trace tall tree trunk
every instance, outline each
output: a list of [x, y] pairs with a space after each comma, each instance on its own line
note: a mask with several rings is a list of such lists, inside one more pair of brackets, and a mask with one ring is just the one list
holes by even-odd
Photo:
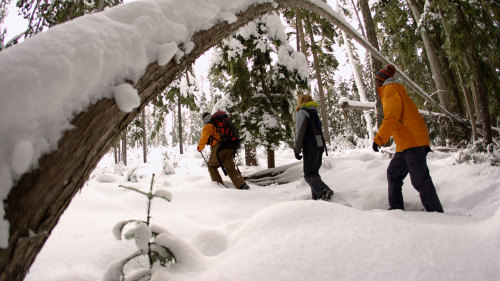
[[142, 116], [142, 121], [143, 139], [142, 137], [143, 143], [143, 159], [144, 163], [147, 163], [147, 140], [146, 121], [146, 111], [145, 113], [146, 108], [145, 107], [141, 114]]
[[[468, 68], [471, 70], [473, 79], [472, 84], [472, 90], [477, 113], [478, 115], [478, 120], [480, 121], [484, 139], [486, 144], [491, 144], [492, 140], [491, 122], [489, 114], [487, 99], [487, 92], [486, 81], [484, 81], [484, 77], [477, 50], [474, 44], [469, 44], [467, 50], [463, 51], [464, 60]], [[474, 42], [473, 33], [462, 9], [460, 6], [455, 6], [457, 21], [462, 24], [464, 39], [467, 42]], [[442, 14], [442, 8], [439, 13], [446, 32], [446, 23]], [[447, 31], [448, 40], [452, 40], [451, 39]]]
[[[448, 88], [453, 96], [456, 104], [450, 106], [452, 112], [456, 112], [460, 116], [465, 116], [464, 111], [465, 109], [460, 97], [460, 93], [461, 91], [459, 86], [460, 82], [457, 74], [455, 74], [455, 69], [450, 61], [447, 56], [440, 56], [445, 73], [444, 71], [443, 75], [445, 76], [445, 80], [448, 81]], [[434, 46], [440, 46], [444, 44], [440, 42], [435, 42], [439, 44], [434, 44]]]
[[467, 89], [466, 84], [464, 80], [460, 70], [459, 71], [458, 67], [456, 71], [459, 78], [467, 108], [468, 114], [470, 119], [472, 130], [472, 139], [474, 143], [477, 139], [477, 135], [476, 120], [473, 106], [470, 100], [469, 93]]
[[295, 20], [296, 38], [296, 46], [297, 52], [301, 52], [302, 51], [301, 44], [301, 40], [300, 35], [301, 37], [300, 31], [302, 27], [302, 23], [299, 14], [299, 9], [295, 8], [297, 9], [294, 9], [295, 15]]
[[[367, 102], [364, 85], [363, 85], [359, 71], [358, 64], [354, 58], [351, 46], [347, 36], [346, 32], [342, 30], [342, 34], [348, 55], [349, 60], [352, 67], [354, 79], [358, 89], [361, 102]], [[366, 123], [366, 127], [369, 139], [372, 140], [374, 139], [372, 120], [369, 111], [364, 111], [364, 115]], [[338, 6], [339, 13], [343, 14], [341, 6]], [[336, 5], [339, 5], [338, 0]]]
[[[297, 43], [297, 46], [300, 46], [300, 49], [296, 50], [298, 51], [304, 54], [304, 55], [306, 59], [307, 65], [309, 65], [309, 61], [307, 51], [307, 45], [305, 37], [304, 24], [303, 25], [302, 14], [301, 9], [297, 8], [294, 10], [296, 11], [297, 23], [297, 34], [298, 36], [297, 41], [301, 43]], [[306, 93], [311, 93], [311, 88], [308, 84], [308, 88]], [[299, 93], [303, 93], [302, 90], [299, 90]]]
[[[359, 4], [363, 17], [367, 41], [376, 49], [380, 51], [375, 27], [368, 2], [368, 0], [359, 0], [358, 4]], [[375, 89], [375, 95], [374, 93], [376, 108], [376, 114], [377, 128], [381, 125], [383, 117], [383, 110], [382, 106], [381, 101], [376, 88]], [[370, 56], [372, 64], [372, 79], [373, 85], [375, 82], [375, 74], [379, 69], [383, 68], [383, 63], [371, 54]]]
[[273, 149], [268, 147], [267, 150], [267, 167], [270, 168], [275, 168], [275, 151]]
[[303, 22], [301, 12], [301, 10], [297, 8], [296, 10], [297, 12], [297, 24], [298, 28], [297, 32], [298, 36], [298, 40], [300, 43], [300, 50], [297, 50], [303, 53], [307, 60], [308, 55], [307, 54], [307, 46], [305, 38], [305, 34]]
[[245, 162], [247, 166], [256, 166], [258, 165], [256, 153], [256, 148], [248, 145], [245, 145]]
[[118, 145], [115, 143], [113, 146], [114, 158], [115, 164], [116, 166], [119, 162], [119, 156]]
[[183, 143], [182, 128], [182, 124], [181, 105], [181, 94], [179, 90], [178, 97], [178, 135], [179, 133], [178, 138], [179, 144], [180, 154], [183, 154]]
[[[357, 7], [353, 0], [351, 0], [351, 3], [353, 7], [354, 11], [355, 14], [358, 20], [362, 36], [366, 38], [367, 37], [366, 34], [365, 30], [360, 17], [359, 16], [359, 12]], [[338, 1], [337, 2], [338, 4]]]
[[122, 160], [124, 165], [127, 166], [127, 129], [125, 129], [122, 134]]
[[[271, 98], [271, 91], [266, 83], [266, 80], [265, 69], [262, 63], [259, 66], [260, 76], [260, 80], [263, 93], [267, 98], [272, 109], [274, 107]], [[274, 150], [269, 149], [268, 147], [267, 152], [268, 168], [270, 168], [274, 167], [275, 160], [274, 157], [275, 157]], [[260, 53], [259, 57], [260, 57], [259, 61], [263, 62], [264, 58], [264, 54]]]
[[331, 145], [330, 137], [329, 132], [329, 126], [327, 113], [326, 108], [326, 101], [324, 93], [323, 81], [321, 75], [321, 70], [319, 65], [319, 61], [317, 53], [318, 48], [315, 42], [310, 18], [308, 16], [306, 19], [306, 28], [310, 38], [311, 46], [311, 50], [313, 57], [313, 62], [315, 70], [316, 77], [318, 84], [318, 88], [320, 100], [320, 107], [322, 123], [324, 137], [328, 144]]
[[99, 12], [103, 11], [104, 7], [104, 1], [106, 0], [98, 0], [96, 1], [97, 3], [96, 8], [98, 12]]
[[[424, 44], [424, 48], [428, 57], [432, 73], [437, 90], [440, 103], [446, 110], [450, 111], [449, 100], [449, 91], [447, 91], [446, 83], [442, 74], [443, 72], [436, 51], [431, 43], [431, 40], [425, 28], [421, 26], [420, 30], [421, 36]], [[416, 5], [412, 0], [406, 0], [408, 5], [412, 12], [414, 18], [416, 22], [420, 22], [421, 14]]]

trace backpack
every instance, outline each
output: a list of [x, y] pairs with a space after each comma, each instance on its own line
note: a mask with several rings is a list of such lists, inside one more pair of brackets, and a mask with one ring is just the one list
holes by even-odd
[[210, 121], [215, 127], [220, 136], [221, 139], [216, 139], [220, 144], [220, 149], [230, 148], [234, 149], [234, 153], [239, 148], [240, 144], [239, 133], [237, 129], [236, 129], [226, 113], [222, 111], [217, 111], [211, 117]]
[[309, 118], [306, 118], [307, 122], [307, 129], [305, 138], [305, 142], [314, 142], [316, 146], [317, 145], [315, 139], [316, 136], [320, 136], [324, 146], [326, 154], [328, 157], [328, 153], [325, 140], [323, 134], [321, 123], [319, 116], [317, 112], [318, 111], [308, 109], [306, 108], [301, 108], [303, 109], [307, 112], [309, 113]]

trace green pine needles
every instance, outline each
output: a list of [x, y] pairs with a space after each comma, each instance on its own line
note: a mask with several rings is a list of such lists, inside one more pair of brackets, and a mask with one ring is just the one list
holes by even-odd
[[[176, 262], [175, 257], [171, 250], [165, 244], [165, 239], [158, 239], [160, 234], [167, 232], [159, 227], [151, 225], [151, 219], [152, 199], [156, 197], [170, 202], [172, 198], [172, 194], [168, 191], [164, 189], [157, 190], [153, 193], [154, 173], [152, 176], [149, 192], [145, 192], [133, 187], [119, 185], [120, 187], [134, 191], [147, 197], [148, 202], [147, 207], [147, 216], [145, 221], [132, 219], [118, 222], [113, 229], [116, 240], [121, 240], [122, 235], [126, 240], [135, 240], [137, 249], [128, 255], [111, 263], [108, 268], [104, 276], [103, 281], [126, 281], [143, 280], [145, 277], [149, 279], [153, 271], [153, 266], [158, 266], [167, 267]], [[131, 261], [142, 257], [146, 257], [149, 265], [145, 268], [141, 268], [125, 272], [125, 266]], [[132, 225], [132, 227], [124, 232], [126, 225]]]

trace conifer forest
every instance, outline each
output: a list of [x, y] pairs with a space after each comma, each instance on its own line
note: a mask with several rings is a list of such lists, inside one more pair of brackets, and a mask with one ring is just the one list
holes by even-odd
[[[317, 15], [302, 9], [287, 9], [275, 14], [282, 22], [282, 27], [287, 36], [279, 37], [270, 33], [269, 21], [263, 17], [252, 23], [254, 31], [250, 37], [237, 32], [213, 48], [211, 69], [207, 77], [199, 77], [192, 67], [184, 73], [161, 94], [155, 98], [139, 117], [134, 120], [114, 147], [117, 161], [125, 158], [127, 146], [179, 145], [181, 154], [183, 145], [196, 143], [200, 135], [202, 111], [211, 111], [221, 101], [236, 123], [245, 133], [245, 149], [248, 155], [247, 164], [252, 164], [252, 152], [257, 147], [265, 147], [270, 152], [282, 142], [289, 143], [293, 141], [292, 127], [294, 106], [297, 94], [310, 93], [319, 101], [325, 134], [332, 148], [341, 145], [357, 146], [363, 140], [372, 136], [383, 116], [373, 84], [374, 73], [385, 65], [364, 51], [339, 29]], [[340, 0], [327, 2], [344, 15], [370, 43], [404, 72], [439, 104], [441, 109], [423, 99], [411, 88], [407, 87], [411, 96], [425, 115], [434, 145], [452, 147], [476, 144], [482, 152], [498, 142], [500, 115], [500, 39], [500, 4], [496, 1], [440, 0]], [[47, 29], [85, 14], [97, 12], [109, 6], [119, 5], [123, 1], [64, 1], [20, 0], [15, 3], [28, 23], [27, 30], [6, 41], [5, 37], [8, 26], [2, 25], [10, 1], [2, 1], [0, 24], [0, 49], [6, 48]], [[306, 56], [309, 69], [308, 77], [303, 77], [277, 64], [275, 58], [283, 44], [292, 44], [296, 50]], [[340, 67], [338, 57], [346, 57], [347, 49], [351, 54], [349, 63], [355, 75], [343, 76], [338, 74]], [[364, 101], [363, 107], [351, 107], [342, 101]], [[209, 91], [202, 87], [202, 83], [210, 84]], [[172, 129], [165, 133], [167, 123], [172, 125]], [[366, 115], [376, 121], [367, 123]], [[443, 114], [442, 108], [452, 114]], [[280, 122], [267, 122], [269, 118]]]

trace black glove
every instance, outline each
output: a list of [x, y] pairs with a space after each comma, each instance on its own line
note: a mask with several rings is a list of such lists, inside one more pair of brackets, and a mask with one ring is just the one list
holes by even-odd
[[379, 152], [379, 148], [377, 147], [379, 147], [377, 143], [375, 142], [373, 142], [372, 147], [375, 152]]
[[302, 158], [303, 157], [299, 154], [301, 153], [295, 153], [295, 157], [297, 160], [301, 160]]

